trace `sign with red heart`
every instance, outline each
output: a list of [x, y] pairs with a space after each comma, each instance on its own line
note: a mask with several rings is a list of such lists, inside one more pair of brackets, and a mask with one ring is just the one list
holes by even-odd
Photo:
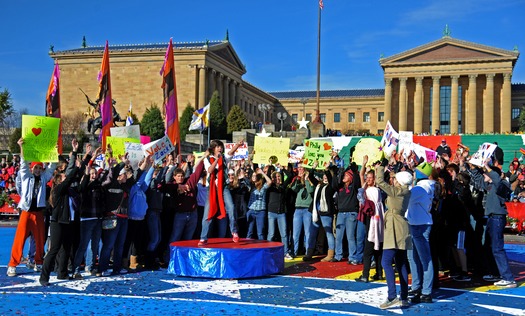
[[24, 160], [30, 162], [58, 162], [58, 154], [57, 147], [59, 131], [60, 119], [51, 117], [26, 115], [22, 115], [22, 126], [23, 150]]
[[309, 139], [304, 142], [305, 147], [305, 151], [303, 163], [303, 166], [307, 168], [312, 168], [315, 162], [319, 162], [316, 169], [325, 169], [330, 163], [333, 145], [331, 141], [327, 140], [317, 140]]

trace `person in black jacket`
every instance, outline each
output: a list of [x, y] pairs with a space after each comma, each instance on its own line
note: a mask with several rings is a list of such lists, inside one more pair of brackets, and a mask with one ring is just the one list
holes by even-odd
[[[68, 191], [72, 181], [76, 176], [78, 169], [76, 165], [76, 155], [78, 148], [78, 142], [74, 138], [72, 142], [73, 151], [70, 155], [70, 159], [66, 173], [57, 173], [53, 176], [51, 194], [49, 201], [52, 208], [52, 212], [50, 218], [50, 243], [51, 247], [45, 257], [39, 281], [42, 286], [49, 286], [49, 282], [50, 274], [53, 269], [59, 251], [70, 249], [71, 243], [71, 237], [70, 224], [73, 219], [70, 212], [69, 193]], [[61, 255], [58, 262], [58, 279], [68, 279], [68, 256]]]
[[[286, 193], [288, 185], [291, 183], [292, 178], [286, 170], [279, 165], [277, 166], [281, 172], [274, 171], [271, 175], [272, 182], [267, 191], [268, 233], [267, 239], [271, 242], [275, 234], [275, 224], [277, 224], [284, 248], [285, 259], [293, 259], [289, 252], [288, 245], [288, 240], [286, 220]], [[286, 175], [286, 180], [282, 180]]]

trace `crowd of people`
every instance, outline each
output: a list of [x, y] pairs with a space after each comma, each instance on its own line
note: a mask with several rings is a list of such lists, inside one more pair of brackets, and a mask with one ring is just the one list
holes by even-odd
[[[432, 290], [439, 288], [439, 271], [448, 271], [448, 276], [459, 282], [467, 282], [477, 275], [499, 287], [517, 287], [503, 247], [503, 231], [507, 222], [506, 199], [525, 199], [525, 166], [515, 158], [505, 173], [501, 148], [480, 166], [469, 163], [469, 149], [461, 145], [453, 154], [443, 138], [436, 161], [426, 162], [411, 152], [395, 152], [380, 161], [370, 161], [367, 156], [346, 166], [334, 151], [330, 163], [307, 169], [300, 164], [253, 164], [250, 159], [232, 161], [232, 155], [243, 142], [239, 140], [227, 154], [223, 142], [214, 139], [202, 158], [168, 155], [161, 164], [155, 164], [152, 157], [146, 157], [133, 169], [127, 156], [113, 157], [111, 148], [106, 149], [106, 161], [95, 160], [103, 151], [87, 143], [83, 159], [78, 159], [79, 143], [73, 139], [69, 158], [47, 166], [21, 159], [15, 185], [21, 197], [18, 207], [21, 211], [7, 273], [13, 277], [23, 257], [24, 243], [28, 237], [32, 239], [27, 266], [40, 273], [40, 283], [47, 287], [51, 273], [56, 272], [58, 279], [83, 279], [82, 270], [97, 276], [115, 275], [143, 269], [155, 270], [167, 266], [170, 258], [169, 244], [176, 241], [198, 239], [198, 246], [206, 247], [209, 238], [231, 238], [235, 244], [241, 238], [282, 241], [286, 261], [301, 256], [303, 261], [311, 261], [322, 255], [321, 262], [347, 262], [352, 265], [363, 265], [363, 270], [356, 282], [387, 281], [388, 297], [380, 307], [387, 308], [415, 303], [432, 303]], [[399, 275], [401, 293], [396, 292], [395, 269]], [[19, 139], [22, 156], [23, 139]], [[413, 279], [409, 288], [409, 273]]]

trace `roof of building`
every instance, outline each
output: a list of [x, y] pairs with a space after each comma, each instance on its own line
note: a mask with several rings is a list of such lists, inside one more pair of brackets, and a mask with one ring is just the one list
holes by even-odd
[[[169, 43], [155, 43], [133, 44], [109, 45], [109, 49], [115, 51], [126, 51], [149, 50], [165, 50]], [[200, 49], [207, 46], [210, 47], [216, 46], [224, 43], [224, 41], [199, 41], [195, 42], [173, 42], [174, 49]], [[104, 45], [100, 46], [90, 46], [72, 49], [57, 51], [53, 51], [49, 53], [57, 54], [73, 54], [78, 53], [99, 52], [103, 52], [105, 46]]]
[[[330, 98], [353, 97], [384, 97], [384, 89], [350, 89], [348, 90], [324, 90], [320, 91], [320, 98]], [[278, 99], [285, 99], [316, 98], [317, 93], [314, 89], [313, 91], [295, 91], [273, 92], [267, 92], [272, 95]]]

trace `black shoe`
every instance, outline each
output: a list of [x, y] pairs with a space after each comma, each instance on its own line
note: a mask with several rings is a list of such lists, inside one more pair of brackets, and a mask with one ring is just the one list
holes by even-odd
[[50, 284], [48, 280], [44, 280], [40, 279], [39, 282], [41, 285], [45, 287], [50, 286]]
[[333, 258], [328, 262], [339, 262], [343, 260], [335, 259], [337, 258]]
[[421, 295], [421, 291], [420, 289], [414, 290], [410, 289], [408, 292], [408, 296], [410, 297], [415, 296], [419, 296]]
[[61, 275], [57, 276], [57, 279], [60, 280], [70, 280], [70, 276], [67, 274], [65, 275]]
[[362, 275], [360, 277], [355, 279], [356, 282], [368, 283], [369, 282], [368, 278], [367, 278]]
[[305, 262], [313, 261], [315, 259], [311, 256], [308, 256], [306, 255], [301, 259]]
[[416, 295], [410, 299], [410, 302], [414, 304], [423, 303], [432, 303], [432, 299], [431, 295]]
[[372, 278], [374, 281], [386, 280], [385, 279], [383, 276], [375, 274]]

